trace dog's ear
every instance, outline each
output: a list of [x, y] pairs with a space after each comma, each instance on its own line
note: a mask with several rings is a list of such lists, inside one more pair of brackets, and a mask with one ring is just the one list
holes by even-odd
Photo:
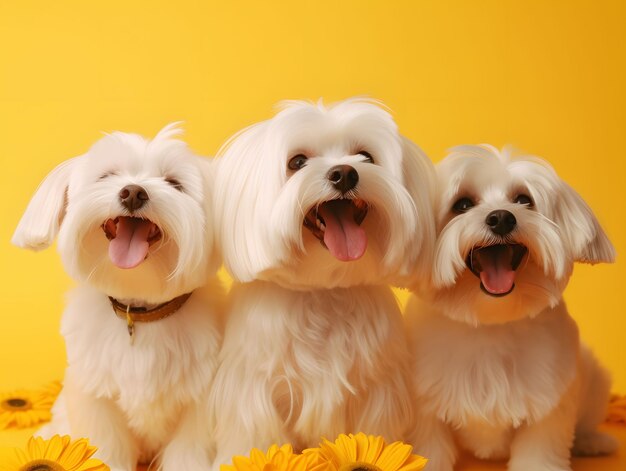
[[261, 122], [244, 129], [229, 140], [218, 154], [215, 163], [217, 169], [214, 188], [214, 215], [218, 230], [218, 245], [221, 251], [226, 268], [237, 281], [248, 282], [258, 277], [261, 272], [269, 268], [283, 255], [279, 246], [275, 246], [275, 251], [268, 240], [267, 227], [272, 207], [279, 191], [278, 185], [269, 174], [268, 163], [272, 162], [273, 156], [267, 154], [264, 138], [268, 122]]
[[561, 182], [561, 197], [556, 203], [556, 222], [564, 235], [572, 252], [575, 261], [594, 264], [604, 262], [611, 263], [615, 261], [615, 250], [591, 209], [577, 192], [565, 182]]
[[71, 174], [80, 156], [62, 163], [49, 173], [40, 185], [29, 203], [25, 212], [20, 220], [11, 240], [14, 245], [36, 251], [44, 249], [51, 245], [59, 231], [60, 226], [65, 214], [65, 210], [67, 203], [67, 190]]
[[420, 148], [409, 139], [402, 137], [402, 142], [404, 183], [415, 205], [417, 226], [415, 228], [413, 240], [407, 250], [404, 272], [421, 278], [429, 277], [431, 272], [436, 235], [435, 208], [435, 192], [436, 178], [434, 166], [430, 160]]

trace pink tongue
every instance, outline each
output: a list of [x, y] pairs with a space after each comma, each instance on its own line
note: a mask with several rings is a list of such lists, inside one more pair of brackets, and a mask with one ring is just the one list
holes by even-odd
[[515, 276], [515, 272], [511, 267], [513, 254], [511, 246], [494, 246], [485, 249], [481, 249], [476, 255], [481, 266], [480, 279], [485, 289], [492, 294], [504, 294], [509, 292], [513, 287]]
[[154, 225], [151, 221], [136, 218], [126, 217], [119, 217], [116, 235], [109, 243], [109, 256], [111, 260], [117, 267], [125, 269], [133, 268], [139, 265], [146, 258], [149, 247], [148, 237]]
[[364, 229], [357, 224], [354, 219], [354, 212], [355, 208], [349, 200], [335, 200], [321, 204], [318, 211], [324, 220], [325, 225], [324, 242], [326, 246], [332, 255], [339, 260], [344, 261], [350, 261], [359, 259], [365, 252], [367, 245], [367, 237]]

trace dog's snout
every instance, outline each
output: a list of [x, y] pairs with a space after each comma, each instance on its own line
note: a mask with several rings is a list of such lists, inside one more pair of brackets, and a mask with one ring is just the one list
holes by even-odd
[[119, 195], [120, 200], [122, 205], [127, 208], [131, 212], [140, 208], [150, 199], [145, 189], [138, 185], [132, 184], [126, 186], [120, 190]]
[[358, 172], [351, 166], [347, 165], [338, 165], [331, 168], [327, 174], [328, 180], [332, 183], [335, 188], [343, 193], [345, 193], [354, 188], [355, 188], [358, 182], [359, 178]]
[[515, 216], [510, 212], [506, 210], [496, 210], [489, 213], [486, 218], [486, 223], [494, 233], [502, 236], [510, 233], [515, 227], [517, 223]]

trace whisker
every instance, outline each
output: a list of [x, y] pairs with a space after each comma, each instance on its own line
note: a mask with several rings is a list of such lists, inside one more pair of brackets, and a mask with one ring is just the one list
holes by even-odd
[[545, 221], [557, 228], [559, 228], [558, 224], [543, 214], [542, 214], [538, 212], [535, 214], [537, 214]]

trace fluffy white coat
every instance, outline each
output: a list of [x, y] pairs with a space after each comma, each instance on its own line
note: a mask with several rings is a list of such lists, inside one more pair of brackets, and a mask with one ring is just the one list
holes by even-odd
[[[614, 439], [597, 431], [596, 426], [603, 420], [610, 386], [610, 379], [588, 350], [581, 346], [577, 326], [568, 313], [561, 296], [572, 270], [574, 261], [593, 263], [614, 261], [614, 250], [588, 206], [545, 162], [533, 157], [519, 156], [484, 145], [457, 147], [437, 168], [439, 180], [438, 218], [439, 230], [432, 286], [410, 302], [406, 313], [411, 338], [418, 409], [418, 418], [412, 440], [418, 452], [430, 457], [429, 469], [433, 471], [452, 471], [459, 446], [482, 458], [509, 459], [509, 470], [561, 471], [570, 469], [570, 449], [579, 454], [602, 454], [611, 452], [617, 447]], [[521, 244], [529, 250], [515, 271], [515, 284], [510, 293], [499, 297], [490, 296], [481, 286], [481, 280], [470, 269], [474, 250], [494, 244]], [[516, 224], [510, 233], [499, 235], [488, 228], [489, 215], [495, 210], [506, 210], [515, 216]], [[498, 271], [507, 268], [500, 262]]]
[[[183, 142], [173, 138], [181, 131], [171, 124], [150, 141], [138, 135], [115, 132], [102, 138], [85, 154], [63, 163], [47, 176], [32, 199], [13, 237], [15, 245], [37, 250], [46, 248], [59, 233], [58, 248], [66, 269], [80, 284], [69, 295], [61, 329], [66, 343], [68, 364], [62, 392], [54, 406], [52, 422], [39, 431], [39, 435], [68, 434], [74, 437], [87, 437], [98, 449], [97, 455], [115, 471], [132, 471], [138, 462], [159, 462], [162, 469], [197, 471], [210, 465], [208, 412], [204, 403], [216, 369], [221, 336], [220, 318], [221, 288], [214, 278], [219, 259], [214, 250], [210, 191], [211, 185], [209, 162], [192, 154]], [[120, 219], [132, 216], [137, 228], [153, 223], [150, 235], [160, 239], [146, 248], [146, 258], [133, 268], [123, 269], [113, 262], [109, 239], [116, 235], [104, 230], [107, 224], [117, 227], [116, 237], [121, 237]], [[125, 320], [115, 316], [109, 296], [127, 305], [151, 308], [190, 291], [191, 296], [176, 313], [164, 319], [148, 323], [136, 322], [132, 344]], [[150, 198], [134, 211], [122, 204], [122, 190], [131, 184], [140, 185]], [[136, 228], [133, 237], [142, 237]]]
[[[412, 419], [405, 333], [398, 305], [385, 281], [392, 277], [427, 270], [434, 240], [432, 208], [432, 165], [418, 148], [400, 136], [390, 115], [376, 103], [353, 98], [327, 108], [321, 103], [290, 102], [272, 119], [252, 126], [235, 137], [219, 160], [216, 182], [216, 214], [225, 264], [238, 282], [232, 290], [225, 337], [212, 399], [217, 424], [216, 437], [218, 455], [213, 469], [256, 446], [262, 450], [272, 443], [292, 442], [296, 449], [317, 445], [322, 437], [357, 431], [383, 435], [390, 440], [402, 439]], [[304, 224], [305, 219], [328, 201], [365, 200], [368, 213], [359, 226], [367, 238], [367, 250], [350, 261], [339, 261]], [[328, 180], [336, 165], [348, 166], [358, 174], [358, 184], [344, 195]], [[291, 169], [294, 158], [307, 164]]]

